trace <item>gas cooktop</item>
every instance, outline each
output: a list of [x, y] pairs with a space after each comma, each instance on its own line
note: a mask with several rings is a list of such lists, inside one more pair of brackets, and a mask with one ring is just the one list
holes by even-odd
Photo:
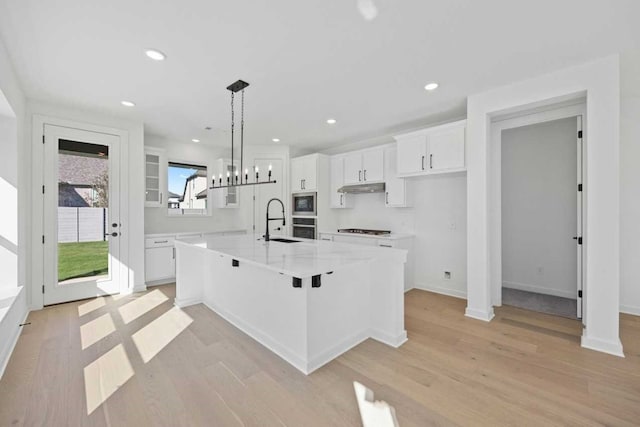
[[374, 230], [364, 229], [352, 228], [348, 228], [346, 229], [338, 229], [339, 234], [340, 233], [362, 234], [369, 235], [386, 235], [391, 234], [391, 230]]

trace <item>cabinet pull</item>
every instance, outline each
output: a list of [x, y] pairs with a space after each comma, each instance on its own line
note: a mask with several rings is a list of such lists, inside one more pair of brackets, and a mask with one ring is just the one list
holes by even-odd
[[163, 194], [164, 193], [160, 192], [160, 203], [162, 206], [163, 198]]
[[176, 257], [176, 251], [175, 247], [171, 249], [173, 249], [173, 259], [177, 258]]
[[363, 174], [364, 178], [364, 182], [365, 181], [367, 180], [366, 175], [366, 171], [365, 169]]
[[342, 207], [343, 203], [343, 194], [340, 194], [340, 204]]
[[390, 193], [386, 192], [385, 193], [385, 203], [387, 204], [389, 203], [388, 198], [388, 194]]
[[425, 157], [424, 154], [421, 158], [421, 167], [423, 171], [425, 169], [424, 160], [425, 162]]
[[386, 247], [391, 248], [394, 246], [390, 245], [384, 244], [379, 244], [380, 247]]
[[430, 154], [429, 166], [431, 170], [433, 167], [432, 163], [433, 157], [433, 156], [434, 155]]
[[362, 171], [360, 169], [359, 171], [359, 182], [362, 181], [361, 176]]
[[164, 243], [168, 243], [168, 240], [164, 240], [162, 241], [154, 241], [154, 243], [159, 244]]

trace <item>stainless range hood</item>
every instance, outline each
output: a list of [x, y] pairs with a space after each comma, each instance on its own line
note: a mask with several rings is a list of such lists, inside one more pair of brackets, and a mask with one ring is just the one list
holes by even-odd
[[361, 184], [345, 185], [337, 190], [338, 193], [363, 194], [364, 193], [376, 193], [385, 192], [385, 183], [363, 183]]

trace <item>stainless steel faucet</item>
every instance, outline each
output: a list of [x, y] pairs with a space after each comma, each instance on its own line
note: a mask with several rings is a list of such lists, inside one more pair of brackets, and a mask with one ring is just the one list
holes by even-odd
[[[264, 235], [265, 241], [270, 241], [269, 226], [269, 222], [271, 221], [278, 220], [282, 220], [282, 226], [285, 226], [285, 210], [283, 202], [279, 199], [277, 198], [273, 198], [268, 201], [266, 209], [266, 218], [265, 237]], [[282, 218], [270, 218], [269, 215], [269, 207], [271, 202], [274, 202], [272, 201], [277, 201], [281, 204], [282, 208]]]

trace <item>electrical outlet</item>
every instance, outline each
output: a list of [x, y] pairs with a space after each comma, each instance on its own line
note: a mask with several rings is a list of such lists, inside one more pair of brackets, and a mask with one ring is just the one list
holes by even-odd
[[444, 274], [444, 278], [448, 280], [451, 279], [451, 272], [447, 271], [445, 271]]
[[544, 268], [542, 267], [538, 267], [537, 270], [538, 274], [543, 274], [544, 272]]

